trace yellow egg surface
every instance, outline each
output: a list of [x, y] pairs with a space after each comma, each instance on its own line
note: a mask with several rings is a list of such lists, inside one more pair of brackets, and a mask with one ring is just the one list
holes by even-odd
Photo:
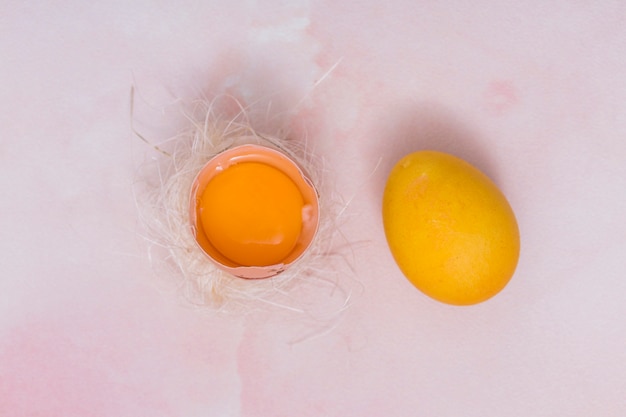
[[452, 155], [436, 151], [419, 151], [403, 157], [392, 170], [388, 178], [383, 198], [383, 220], [386, 237], [392, 254], [400, 269], [412, 284], [427, 295], [442, 302], [455, 305], [471, 305], [487, 300], [502, 290], [510, 280], [516, 268], [520, 250], [519, 230], [515, 216], [507, 200], [497, 187], [487, 176], [467, 162]]

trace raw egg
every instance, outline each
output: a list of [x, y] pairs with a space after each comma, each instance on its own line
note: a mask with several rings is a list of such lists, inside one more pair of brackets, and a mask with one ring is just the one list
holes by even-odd
[[235, 165], [215, 176], [202, 193], [200, 207], [202, 223], [207, 237], [216, 249], [229, 259], [243, 266], [267, 266], [281, 262], [294, 248], [302, 228], [302, 211], [304, 201], [297, 186], [289, 177], [279, 170], [267, 164], [256, 162], [243, 162]]
[[190, 212], [191, 230], [201, 250], [220, 268], [238, 277], [245, 278], [267, 278], [282, 272], [289, 266], [302, 257], [313, 241], [319, 225], [319, 204], [316, 190], [302, 169], [285, 154], [275, 149], [253, 144], [246, 144], [226, 150], [208, 161], [196, 178], [192, 186], [190, 200]]
[[492, 297], [503, 289], [511, 279], [517, 266], [520, 250], [520, 238], [518, 226], [513, 210], [505, 197], [495, 184], [484, 174], [466, 161], [446, 153], [435, 151], [419, 151], [406, 156], [397, 163], [389, 175], [383, 197], [383, 224], [389, 248], [399, 268], [411, 283], [428, 296], [442, 302], [455, 305], [469, 305], [482, 302]]

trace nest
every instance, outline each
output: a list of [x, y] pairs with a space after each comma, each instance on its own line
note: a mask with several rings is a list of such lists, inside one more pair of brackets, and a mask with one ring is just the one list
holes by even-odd
[[[331, 303], [334, 314], [348, 305], [350, 294], [338, 271], [350, 264], [346, 259], [345, 249], [351, 247], [340, 232], [340, 219], [345, 207], [330, 183], [324, 180], [328, 177], [323, 160], [307, 150], [307, 140], [274, 136], [257, 132], [252, 126], [243, 110], [233, 118], [219, 117], [212, 102], [199, 102], [194, 104], [192, 113], [200, 115], [199, 119], [184, 112], [189, 128], [160, 145], [149, 144], [153, 157], [142, 165], [134, 188], [143, 236], [148, 244], [148, 256], [157, 272], [179, 277], [179, 289], [187, 300], [196, 305], [224, 311], [251, 311], [266, 307], [276, 307], [304, 313], [329, 311], [317, 304], [329, 305], [327, 300], [335, 300]], [[233, 276], [218, 268], [198, 245], [190, 229], [189, 198], [192, 183], [200, 170], [211, 158], [227, 149], [244, 144], [268, 145], [283, 152], [304, 170], [318, 192], [320, 208], [320, 220], [317, 235], [304, 255], [283, 272], [271, 278], [250, 280]], [[134, 133], [147, 143], [151, 143], [136, 132]]]

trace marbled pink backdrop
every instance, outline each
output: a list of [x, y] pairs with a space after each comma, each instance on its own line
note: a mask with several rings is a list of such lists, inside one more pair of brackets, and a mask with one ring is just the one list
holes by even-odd
[[[312, 416], [621, 416], [626, 414], [626, 220], [626, 5], [619, 1], [577, 2], [380, 2], [248, 1], [32, 2], [9, 0], [0, 9], [0, 413], [0, 417]], [[267, 131], [286, 129], [303, 136], [321, 158], [347, 206], [341, 231], [349, 245], [338, 285], [350, 293], [349, 308], [333, 316], [345, 297], [326, 288], [301, 289], [304, 311], [270, 310], [247, 315], [219, 315], [189, 306], [175, 290], [177, 277], [151, 267], [137, 217], [132, 187], [141, 163], [154, 155], [130, 130], [130, 86], [136, 87], [134, 126], [155, 141], [169, 138], [185, 126], [177, 102], [228, 93], [251, 107], [258, 126]], [[380, 219], [380, 199], [387, 172], [401, 155], [424, 147], [453, 152], [483, 169], [500, 185], [516, 211], [522, 234], [522, 254], [516, 276], [502, 293], [484, 304], [466, 308], [444, 306], [424, 297], [401, 276], [386, 247]]]

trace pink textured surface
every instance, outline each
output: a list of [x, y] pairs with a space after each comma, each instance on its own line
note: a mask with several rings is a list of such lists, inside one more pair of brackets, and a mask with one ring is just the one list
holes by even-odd
[[[40, 4], [9, 0], [0, 11], [0, 366], [0, 416], [242, 416], [620, 416], [626, 414], [626, 220], [626, 6], [620, 1], [573, 2], [382, 2], [236, 1], [124, 2]], [[139, 165], [151, 153], [129, 129], [131, 84], [137, 90], [136, 127], [156, 141], [170, 137], [185, 124], [175, 109], [176, 101], [227, 93], [273, 116], [262, 129], [286, 125], [303, 133], [326, 163], [339, 192], [349, 203], [342, 232], [354, 244], [341, 278], [354, 289], [349, 309], [328, 324], [297, 312], [269, 311], [246, 317], [218, 315], [190, 308], [170, 289], [177, 278], [152, 270], [139, 229], [131, 187]], [[484, 304], [460, 309], [426, 299], [403, 278], [387, 250], [380, 218], [380, 201], [387, 172], [401, 155], [424, 147], [448, 151], [469, 160], [492, 177], [508, 197], [519, 219], [523, 251], [517, 273], [505, 291]], [[321, 317], [335, 300], [313, 295], [307, 303]]]

